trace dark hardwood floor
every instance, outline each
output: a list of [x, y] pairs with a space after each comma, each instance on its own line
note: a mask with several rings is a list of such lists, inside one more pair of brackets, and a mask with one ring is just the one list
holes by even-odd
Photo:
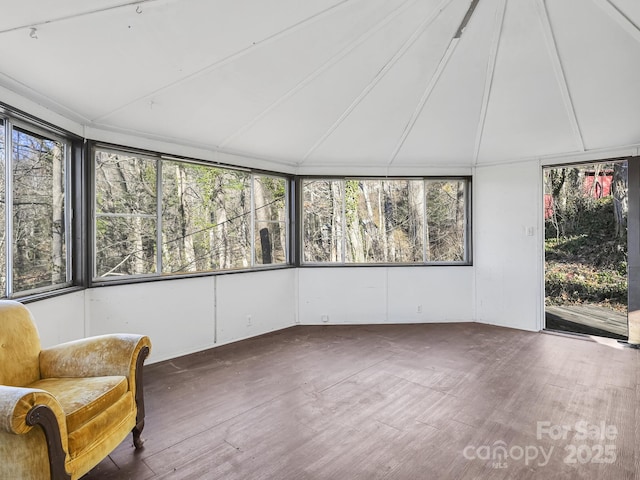
[[635, 479], [640, 468], [640, 351], [621, 347], [613, 340], [608, 344], [564, 336], [521, 331], [478, 324], [426, 324], [359, 326], [301, 326], [145, 367], [145, 393], [147, 409], [144, 450], [135, 452], [130, 437], [83, 480], [132, 479], [214, 479], [237, 480], [271, 479], [402, 480], [435, 479]]

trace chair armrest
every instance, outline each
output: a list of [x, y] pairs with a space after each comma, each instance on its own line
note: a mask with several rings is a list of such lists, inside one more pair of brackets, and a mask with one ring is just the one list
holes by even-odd
[[137, 358], [143, 348], [150, 349], [151, 345], [148, 337], [143, 335], [127, 334], [109, 334], [68, 342], [44, 349], [40, 353], [40, 370], [41, 378], [109, 376], [115, 375], [127, 376], [131, 384], [135, 377], [135, 373]]
[[38, 389], [0, 385], [0, 432], [5, 431], [11, 434], [21, 435], [26, 434], [36, 426], [41, 428], [46, 439], [47, 450], [49, 455], [50, 478], [72, 480], [65, 467], [68, 459], [68, 437], [65, 414], [57, 400], [48, 392]]
[[33, 428], [30, 424], [27, 417], [29, 416], [31, 410], [36, 406], [42, 405], [47, 407], [55, 414], [65, 450], [67, 447], [67, 439], [66, 418], [61, 406], [55, 398], [49, 393], [43, 390], [29, 388], [0, 385], [0, 430], [15, 434], [25, 434]]

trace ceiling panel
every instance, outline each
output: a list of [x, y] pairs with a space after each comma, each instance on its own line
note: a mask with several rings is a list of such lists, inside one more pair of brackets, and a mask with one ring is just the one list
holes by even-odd
[[324, 134], [348, 107], [363, 91], [376, 75], [394, 56], [426, 16], [430, 14], [439, 2], [418, 1], [411, 4], [410, 8], [402, 10], [386, 24], [374, 31], [366, 40], [354, 45], [353, 49], [330, 65], [311, 81], [302, 85], [281, 101], [265, 112], [254, 122], [232, 139], [227, 145], [237, 152], [247, 148], [253, 151], [261, 151], [271, 158], [284, 154], [289, 161], [301, 161], [309, 150]]
[[346, 4], [337, 0], [313, 0], [306, 2], [291, 0], [277, 0], [278, 10], [263, 2], [219, 0], [215, 1], [200, 0], [168, 1], [146, 2], [137, 13], [135, 6], [105, 11], [97, 14], [44, 25], [38, 28], [37, 39], [30, 38], [27, 30], [19, 30], [0, 35], [0, 54], [4, 60], [2, 72], [12, 78], [19, 79], [27, 86], [64, 105], [90, 120], [94, 120], [193, 74], [232, 55], [315, 16], [331, 6]]
[[563, 97], [563, 83], [554, 63], [554, 49], [544, 31], [544, 21], [535, 2], [507, 2], [502, 32], [498, 48], [493, 78], [489, 95], [485, 121], [481, 136], [478, 163], [489, 163], [561, 152], [581, 151], [580, 141], [572, 127], [572, 116]]
[[113, 8], [132, 3], [125, 0], [93, 0], [89, 2], [85, 0], [59, 0], [53, 1], [31, 0], [0, 0], [0, 32], [27, 26], [38, 26], [42, 23], [60, 21], [73, 17], [90, 15], [109, 8]]
[[[396, 10], [406, 4], [406, 0], [375, 0], [371, 1], [353, 1], [302, 28], [260, 45], [217, 66], [206, 70], [149, 97], [135, 102], [120, 110], [100, 120], [100, 124], [115, 126], [164, 135], [176, 135], [175, 129], [180, 129], [180, 135], [190, 139], [200, 139], [214, 145], [219, 144], [252, 120], [341, 52], [350, 47], [355, 41]], [[167, 122], [166, 118], [179, 118], [181, 122]]]
[[472, 165], [474, 161], [475, 142], [480, 118], [490, 55], [500, 18], [504, 0], [486, 0], [480, 2], [471, 21], [465, 30], [438, 82], [424, 105], [415, 124], [394, 161], [395, 165], [419, 165], [426, 162], [437, 165]]
[[452, 35], [472, 0], [151, 0], [135, 2], [124, 0], [0, 0], [0, 92], [9, 92], [0, 102], [18, 98], [20, 108], [33, 102], [37, 112], [51, 110], [109, 139], [138, 135], [152, 144], [157, 138], [181, 146], [240, 153], [291, 169], [291, 165], [325, 172], [351, 165], [383, 171], [395, 168], [455, 168], [601, 149], [640, 145], [640, 2], [636, 0], [481, 0], [459, 42], [450, 43]]
[[609, 0], [612, 5], [616, 8], [633, 23], [636, 29], [640, 28], [640, 1], [636, 0]]
[[367, 163], [372, 159], [385, 158], [390, 160], [425, 90], [430, 83], [467, 10], [468, 4], [465, 0], [452, 1], [443, 11], [434, 11], [433, 16], [427, 16], [397, 53], [393, 60], [385, 65], [386, 70], [381, 70], [358, 99], [352, 104], [322, 137], [317, 149], [310, 151], [304, 163], [345, 162]]
[[594, 3], [577, 0], [548, 1], [550, 17], [580, 126], [583, 133], [586, 147], [592, 149], [627, 145], [640, 142], [640, 42], [623, 26]]

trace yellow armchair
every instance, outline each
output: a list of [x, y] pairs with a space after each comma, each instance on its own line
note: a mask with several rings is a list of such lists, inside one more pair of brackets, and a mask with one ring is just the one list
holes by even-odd
[[142, 379], [143, 364], [150, 351], [151, 345], [148, 336], [128, 334], [104, 335], [61, 344], [51, 348], [41, 349], [39, 337], [29, 310], [17, 301], [0, 300], [0, 480], [77, 480], [104, 459], [132, 431], [134, 446], [138, 449], [142, 447], [141, 433], [144, 426], [144, 409]]

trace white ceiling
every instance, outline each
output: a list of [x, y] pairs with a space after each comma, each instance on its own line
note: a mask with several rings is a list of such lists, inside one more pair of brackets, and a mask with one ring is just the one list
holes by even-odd
[[96, 131], [111, 131], [217, 151], [264, 159], [287, 168], [338, 167], [345, 164], [367, 167], [470, 166], [536, 157], [603, 150], [640, 144], [640, 0], [480, 0], [460, 38], [454, 39], [472, 0], [169, 0], [126, 2], [122, 0], [0, 0], [0, 86]]

